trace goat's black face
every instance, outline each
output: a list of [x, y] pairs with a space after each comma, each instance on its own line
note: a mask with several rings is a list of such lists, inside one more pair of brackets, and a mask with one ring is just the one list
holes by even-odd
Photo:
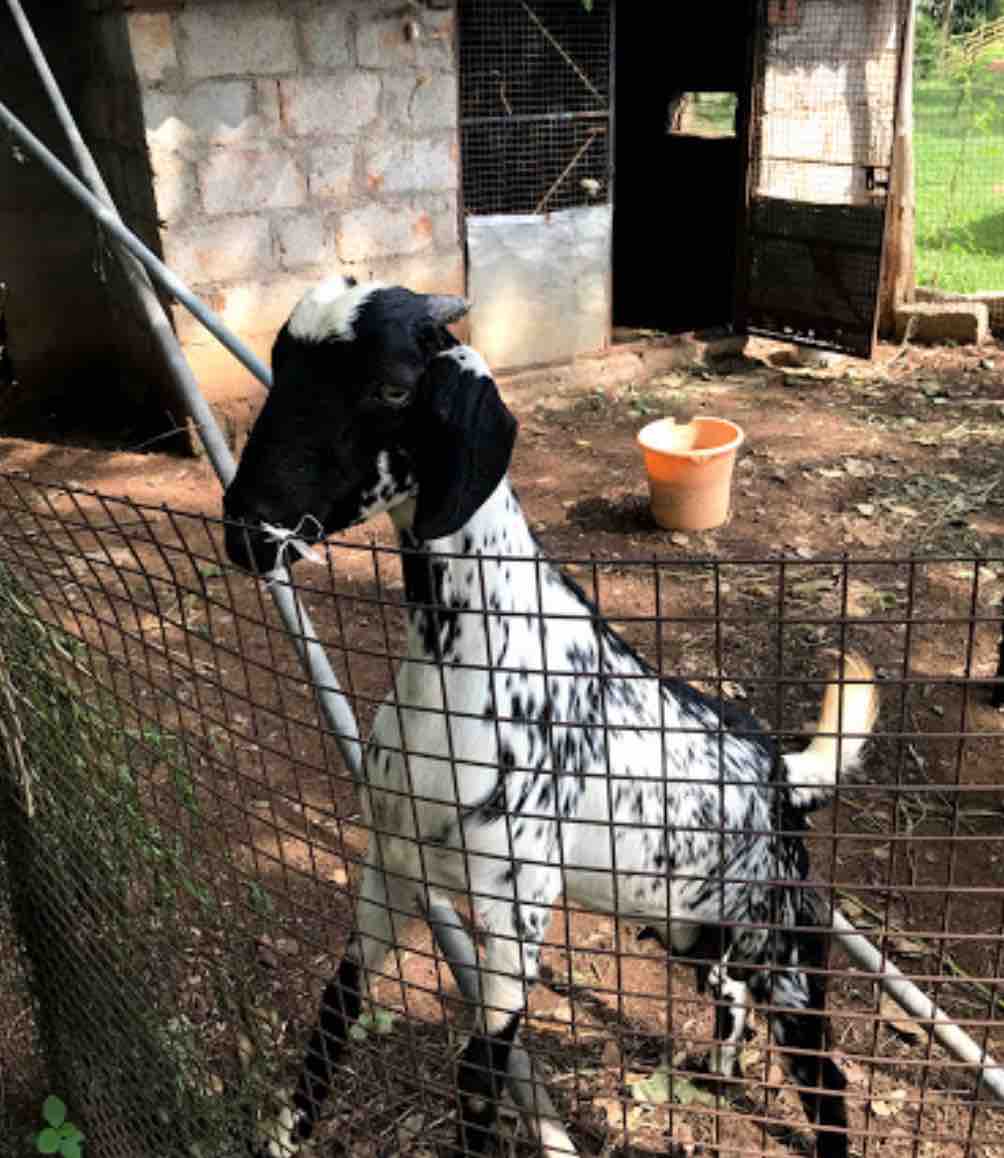
[[[467, 312], [464, 299], [415, 294], [398, 286], [358, 285], [336, 278], [305, 294], [276, 339], [272, 353], [273, 387], [252, 430], [235, 477], [224, 495], [224, 513], [229, 521], [225, 537], [228, 555], [237, 564], [266, 574], [275, 567], [284, 535], [313, 542], [418, 496], [423, 475], [434, 475], [437, 435], [442, 435], [441, 375], [427, 374], [437, 356], [459, 345], [445, 326]], [[443, 519], [425, 519], [426, 530], [445, 534]], [[419, 498], [416, 524], [424, 505]], [[438, 483], [425, 488], [431, 496]]]

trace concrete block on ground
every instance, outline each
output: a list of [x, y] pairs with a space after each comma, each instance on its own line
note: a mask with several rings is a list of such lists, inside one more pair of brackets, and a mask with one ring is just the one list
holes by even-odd
[[989, 312], [990, 327], [992, 332], [1004, 331], [1004, 291], [986, 291], [971, 293], [950, 292], [929, 287], [917, 286], [914, 299], [919, 302], [944, 302], [948, 301], [969, 303], [980, 302], [986, 304]]
[[697, 344], [688, 335], [680, 335], [654, 344], [627, 350], [608, 350], [600, 354], [584, 355], [559, 365], [498, 373], [497, 378], [503, 397], [523, 405], [536, 404], [545, 409], [559, 410], [567, 407], [569, 399], [597, 389], [619, 389], [629, 385], [634, 386], [671, 371], [694, 364]]
[[897, 340], [908, 337], [910, 341], [936, 343], [950, 341], [965, 345], [980, 344], [986, 341], [989, 335], [989, 310], [984, 302], [939, 301], [935, 302], [916, 302], [899, 306], [894, 313]]

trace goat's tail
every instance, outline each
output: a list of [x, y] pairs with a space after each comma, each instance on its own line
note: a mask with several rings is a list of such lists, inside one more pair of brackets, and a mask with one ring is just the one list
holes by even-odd
[[830, 799], [841, 776], [854, 768], [877, 718], [879, 703], [874, 670], [869, 662], [858, 653], [849, 652], [844, 654], [832, 673], [824, 693], [820, 717], [814, 738], [802, 752], [784, 756], [791, 802], [797, 809], [808, 810], [822, 806]]

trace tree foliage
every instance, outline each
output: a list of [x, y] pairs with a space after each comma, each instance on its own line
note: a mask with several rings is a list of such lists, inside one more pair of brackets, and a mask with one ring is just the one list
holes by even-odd
[[919, 0], [918, 11], [922, 18], [926, 17], [940, 29], [945, 30], [946, 18], [950, 25], [947, 30], [950, 34], [955, 35], [970, 31], [981, 24], [1004, 15], [1004, 0]]

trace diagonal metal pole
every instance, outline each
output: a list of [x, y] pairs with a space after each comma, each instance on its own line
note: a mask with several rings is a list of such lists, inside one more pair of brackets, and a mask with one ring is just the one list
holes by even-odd
[[901, 973], [898, 967], [864, 937], [837, 909], [832, 912], [832, 923], [838, 940], [855, 962], [874, 975], [883, 990], [926, 1029], [930, 1025], [930, 1031], [939, 1043], [961, 1061], [972, 1067], [977, 1073], [977, 1097], [981, 1086], [986, 1087], [998, 1101], [1004, 1101], [1004, 1069], [993, 1057], [986, 1046], [981, 1047]]
[[[0, 101], [0, 124], [83, 204], [118, 243], [125, 275], [147, 317], [155, 341], [203, 443], [212, 466], [225, 487], [237, 469], [232, 455], [184, 355], [165, 311], [154, 290], [151, 278], [181, 303], [268, 389], [272, 383], [270, 371], [163, 262], [124, 225], [98, 168], [86, 144], [18, 0], [6, 1], [87, 184], [81, 183]], [[359, 727], [310, 619], [294, 591], [286, 567], [274, 571], [269, 588], [281, 618], [297, 650], [343, 758], [353, 777], [358, 780], [363, 766]], [[476, 950], [450, 904], [433, 900], [428, 913], [429, 925], [466, 1001], [480, 1006], [480, 974]], [[509, 1074], [512, 1097], [535, 1130], [541, 1120], [560, 1121], [543, 1084], [535, 1079], [530, 1059], [522, 1048], [514, 1048], [510, 1056]]]

